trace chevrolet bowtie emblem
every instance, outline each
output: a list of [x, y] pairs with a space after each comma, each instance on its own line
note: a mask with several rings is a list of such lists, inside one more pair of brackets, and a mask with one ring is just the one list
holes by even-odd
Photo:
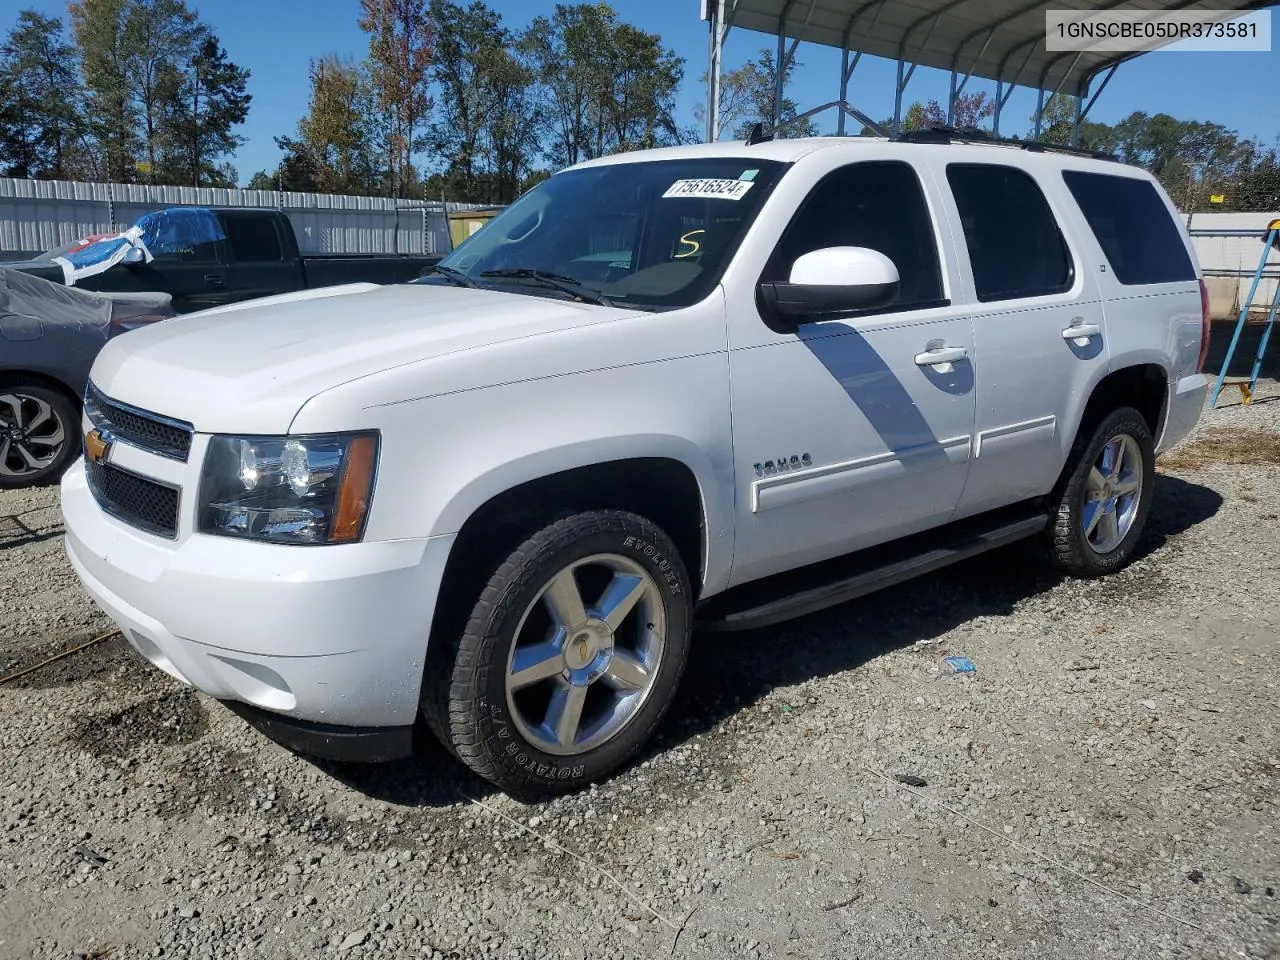
[[85, 436], [85, 449], [88, 459], [95, 463], [103, 463], [107, 461], [111, 446], [111, 438], [95, 427]]

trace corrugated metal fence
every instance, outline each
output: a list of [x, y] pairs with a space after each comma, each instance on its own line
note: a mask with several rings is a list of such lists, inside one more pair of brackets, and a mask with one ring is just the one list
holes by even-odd
[[[444, 202], [275, 191], [27, 180], [0, 178], [0, 259], [26, 258], [88, 235], [114, 232], [125, 228], [146, 212], [172, 206], [229, 206], [281, 210], [291, 219], [303, 253], [444, 253], [451, 249]], [[480, 205], [448, 203], [448, 211], [480, 209]]]

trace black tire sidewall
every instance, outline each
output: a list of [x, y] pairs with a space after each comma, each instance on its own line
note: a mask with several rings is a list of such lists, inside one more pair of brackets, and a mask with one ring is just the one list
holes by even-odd
[[19, 489], [49, 485], [58, 481], [80, 451], [79, 428], [79, 412], [75, 403], [65, 394], [47, 385], [19, 380], [0, 381], [0, 393], [18, 394], [47, 402], [62, 424], [64, 433], [64, 443], [61, 451], [50, 465], [35, 473], [19, 478], [0, 476], [0, 489]]
[[[479, 695], [475, 707], [476, 734], [504, 786], [526, 792], [572, 789], [597, 780], [627, 761], [647, 741], [674, 697], [688, 654], [691, 620], [690, 590], [687, 575], [674, 545], [660, 529], [642, 518], [613, 511], [582, 514], [563, 520], [531, 538], [532, 545], [508, 579], [505, 598], [485, 624], [478, 666], [483, 665], [486, 674], [473, 687]], [[642, 565], [659, 586], [665, 610], [667, 634], [657, 678], [640, 710], [614, 738], [583, 754], [563, 756], [545, 753], [526, 741], [510, 717], [505, 688], [507, 661], [521, 616], [535, 600], [549, 578], [574, 561], [599, 552], [623, 555]], [[574, 527], [591, 531], [574, 537]]]
[[[1156, 474], [1154, 442], [1150, 429], [1141, 413], [1134, 408], [1121, 408], [1112, 412], [1099, 424], [1086, 444], [1080, 448], [1069, 481], [1058, 499], [1054, 530], [1058, 564], [1077, 576], [1100, 576], [1116, 571], [1128, 563], [1143, 533], [1153, 498]], [[1115, 549], [1102, 555], [1088, 543], [1080, 518], [1084, 510], [1088, 475], [1106, 444], [1120, 434], [1127, 434], [1137, 442], [1141, 456], [1143, 473], [1137, 513], [1130, 528]]]

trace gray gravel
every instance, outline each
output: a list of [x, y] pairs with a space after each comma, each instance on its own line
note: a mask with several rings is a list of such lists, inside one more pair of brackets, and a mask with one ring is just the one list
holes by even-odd
[[[785, 627], [697, 642], [679, 704], [644, 761], [592, 791], [532, 807], [492, 793], [428, 743], [416, 760], [384, 767], [316, 765], [269, 743], [215, 703], [150, 668], [115, 638], [0, 687], [0, 957], [436, 957], [440, 958], [851, 957], [1280, 957], [1280, 683], [1277, 665], [1279, 463], [1244, 465], [1213, 461], [1163, 470], [1142, 559], [1117, 577], [1092, 583], [1063, 582], [1013, 549]], [[9, 674], [110, 628], [79, 588], [62, 554], [55, 493], [0, 493], [0, 673]], [[1229, 427], [1280, 435], [1280, 390], [1268, 383], [1269, 401], [1208, 411], [1191, 446]], [[639, 905], [605, 877], [498, 815], [506, 815], [610, 873], [646, 905]], [[972, 657], [977, 674], [940, 679], [939, 660], [950, 653]]]

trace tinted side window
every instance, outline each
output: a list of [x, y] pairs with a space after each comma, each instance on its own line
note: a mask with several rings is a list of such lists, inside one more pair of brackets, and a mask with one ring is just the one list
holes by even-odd
[[214, 263], [218, 261], [217, 240], [181, 228], [181, 224], [174, 226], [163, 222], [147, 240], [148, 249], [152, 253], [155, 263]]
[[1076, 171], [1063, 171], [1063, 178], [1098, 241], [1113, 272], [1122, 285], [1152, 284], [1194, 280], [1196, 273], [1179, 231], [1154, 186], [1149, 181], [1125, 177]]
[[936, 238], [920, 181], [911, 165], [900, 162], [868, 162], [853, 164], [833, 171], [815, 186], [788, 227], [770, 259], [762, 280], [786, 282], [796, 258], [815, 249], [838, 246], [858, 246], [877, 250], [893, 261], [901, 277], [898, 298], [890, 305], [874, 312], [938, 305], [944, 302]]
[[947, 166], [947, 177], [957, 205], [972, 266], [977, 298], [983, 302], [1046, 295], [1069, 290], [1074, 276], [1070, 255], [1059, 227], [1040, 188], [1028, 174], [1016, 168], [991, 164], [952, 164]]
[[282, 260], [282, 249], [274, 220], [270, 218], [229, 214], [225, 220], [226, 228], [234, 259], [238, 262], [273, 262]]

